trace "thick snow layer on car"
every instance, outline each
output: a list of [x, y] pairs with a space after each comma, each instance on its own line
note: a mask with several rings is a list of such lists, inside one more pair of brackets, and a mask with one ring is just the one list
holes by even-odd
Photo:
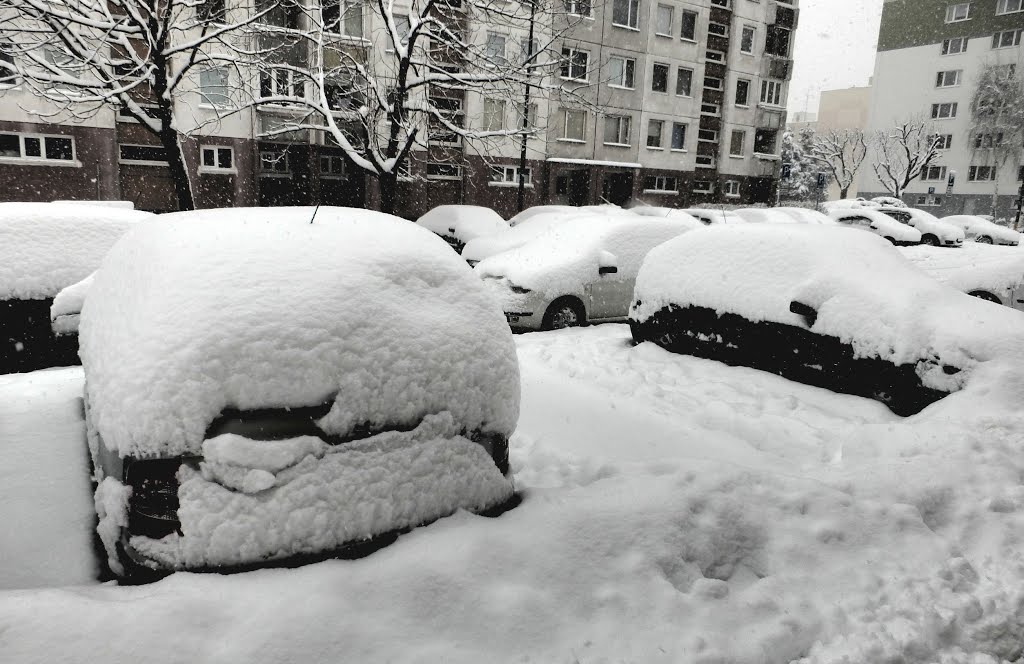
[[92, 419], [107, 446], [124, 456], [152, 457], [199, 453], [208, 424], [226, 407], [242, 409], [309, 406], [333, 400], [331, 411], [318, 423], [328, 433], [345, 437], [357, 427], [412, 426], [429, 414], [450, 411], [464, 429], [509, 434], [514, 428], [518, 410], [518, 371], [511, 336], [502, 314], [464, 262], [430, 231], [395, 217], [363, 210], [321, 207], [312, 222], [313, 208], [260, 208], [168, 214], [129, 233], [113, 248], [97, 272], [82, 311], [80, 344]]
[[0, 203], [0, 299], [43, 299], [52, 297], [65, 287], [79, 281], [96, 269], [105, 254], [122, 235], [137, 222], [155, 216], [149, 213], [105, 207], [73, 204], [39, 203]]
[[690, 225], [692, 229], [698, 229], [705, 225], [694, 217], [683, 210], [672, 208], [645, 205], [631, 208], [629, 211], [640, 216], [670, 218], [675, 220], [679, 220]]
[[609, 265], [606, 248], [616, 247], [615, 263], [622, 278], [634, 277], [650, 247], [692, 229], [692, 224], [686, 221], [669, 218], [645, 217], [629, 214], [632, 219], [624, 218], [617, 219], [600, 216], [582, 215], [554, 226], [521, 246], [489, 257], [477, 264], [475, 270], [480, 277], [505, 278], [513, 286], [540, 292], [552, 297], [579, 291], [583, 286], [596, 278], [600, 266]]
[[952, 252], [928, 246], [908, 247], [900, 251], [919, 268], [937, 280], [964, 292], [983, 290], [996, 294], [1024, 283], [1024, 252], [1015, 247], [1003, 247], [972, 243], [967, 243], [961, 251]]
[[791, 217], [799, 223], [826, 225], [833, 225], [836, 223], [831, 218], [817, 211], [806, 208], [792, 207], [779, 207], [773, 209], [783, 212]]
[[462, 205], [443, 205], [434, 208], [419, 218], [416, 223], [441, 236], [454, 238], [464, 244], [475, 238], [492, 235], [509, 229], [509, 224], [492, 209], [480, 206]]
[[[448, 414], [428, 416], [421, 425], [411, 432], [391, 432], [339, 446], [331, 446], [312, 436], [275, 442], [252, 441], [232, 435], [205, 441], [199, 471], [184, 465], [178, 473], [181, 532], [158, 540], [134, 536], [130, 543], [136, 550], [166, 566], [230, 565], [326, 551], [394, 529], [412, 527], [437, 516], [450, 514], [458, 509], [481, 510], [510, 499], [513, 489], [481, 446], [459, 435], [462, 426]], [[467, 496], [479, 502], [467, 504]]]
[[939, 221], [953, 225], [964, 230], [968, 238], [985, 242], [986, 240], [990, 243], [1018, 245], [1022, 237], [1020, 233], [1004, 226], [1001, 226], [981, 217], [970, 215], [954, 215], [943, 218]]
[[[830, 217], [838, 222], [872, 232], [883, 237], [889, 237], [899, 242], [921, 242], [921, 233], [914, 228], [899, 222], [889, 216], [870, 208], [833, 208], [827, 213]], [[863, 226], [861, 219], [866, 219], [870, 221], [869, 227]]]
[[745, 221], [749, 223], [801, 224], [826, 225], [834, 225], [834, 221], [822, 214], [814, 211], [800, 208], [788, 208], [779, 207], [775, 208], [742, 208], [734, 212]]
[[806, 328], [805, 319], [790, 311], [790, 302], [797, 301], [818, 311], [811, 330], [849, 342], [860, 357], [879, 357], [901, 365], [937, 357], [943, 362], [965, 370], [955, 377], [929, 376], [929, 387], [957, 389], [975, 363], [1016, 353], [1024, 342], [1024, 321], [1017, 312], [972, 298], [940, 284], [909, 263], [894, 247], [880, 237], [846, 228], [765, 225], [736, 229], [723, 226], [677, 238], [650, 252], [637, 279], [632, 317], [643, 321], [669, 304], [700, 306], [735, 313], [753, 321], [767, 320]]
[[873, 201], [858, 199], [839, 199], [837, 200], [827, 201], [820, 203], [820, 206], [826, 213], [834, 209], [879, 209], [883, 204]]
[[60, 334], [77, 333], [80, 319], [80, 313], [85, 299], [92, 284], [94, 273], [90, 273], [86, 278], [63, 289], [55, 296], [50, 309], [50, 315], [54, 332]]
[[92, 206], [113, 208], [129, 210], [134, 210], [135, 206], [133, 201], [108, 200], [56, 200], [52, 203], [59, 204], [65, 204], [88, 205]]

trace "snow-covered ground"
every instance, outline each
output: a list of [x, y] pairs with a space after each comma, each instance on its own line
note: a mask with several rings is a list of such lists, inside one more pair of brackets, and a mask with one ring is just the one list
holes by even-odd
[[668, 353], [651, 344], [632, 347], [626, 325], [607, 325], [517, 337], [523, 385], [520, 425], [512, 440], [512, 463], [524, 503], [496, 520], [462, 513], [416, 530], [368, 558], [228, 576], [178, 574], [153, 585], [132, 588], [92, 582], [90, 536], [82, 531], [91, 509], [80, 423], [72, 406], [81, 376], [77, 368], [6, 377], [0, 385], [0, 437], [8, 450], [0, 477], [0, 515], [4, 521], [0, 590], [0, 661], [205, 662], [715, 662], [986, 663], [1019, 659], [1024, 642], [1024, 413], [1024, 372], [1008, 364], [986, 368], [963, 390], [904, 420], [875, 402], [791, 383], [775, 376]]

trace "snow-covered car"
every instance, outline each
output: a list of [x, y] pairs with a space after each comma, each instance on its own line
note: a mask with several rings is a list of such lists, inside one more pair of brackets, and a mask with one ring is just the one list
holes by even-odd
[[466, 243], [478, 237], [490, 236], [508, 230], [510, 225], [495, 211], [486, 207], [471, 205], [441, 205], [432, 209], [419, 218], [416, 223], [439, 235], [457, 252], [461, 252]]
[[553, 214], [567, 215], [588, 214], [595, 214], [607, 216], [618, 216], [628, 212], [618, 205], [604, 204], [600, 205], [577, 206], [561, 205], [548, 205], [532, 206], [518, 213], [509, 220], [509, 225], [513, 227], [540, 216], [545, 216]]
[[0, 203], [0, 373], [24, 372], [46, 367], [78, 364], [77, 339], [72, 336], [55, 336], [51, 329], [50, 305], [60, 290], [81, 280], [95, 270], [110, 247], [133, 225], [155, 216], [145, 212], [67, 203]]
[[903, 224], [910, 226], [918, 230], [922, 236], [921, 242], [932, 246], [953, 247], [962, 247], [966, 235], [963, 230], [951, 224], [945, 223], [929, 213], [920, 209], [905, 207], [882, 206], [879, 211]]
[[80, 342], [85, 384], [86, 427], [97, 487], [98, 531], [115, 574], [146, 578], [178, 570], [224, 570], [329, 556], [464, 509], [479, 512], [507, 505], [514, 496], [508, 465], [508, 439], [518, 420], [520, 373], [509, 327], [480, 280], [444, 242], [425, 229], [389, 215], [357, 209], [321, 207], [210, 210], [170, 214], [136, 228], [114, 246], [97, 272], [81, 313]]
[[629, 211], [640, 216], [678, 219], [691, 224], [694, 228], [698, 228], [706, 224], [682, 209], [644, 205], [631, 207]]
[[1004, 226], [1001, 226], [979, 216], [967, 215], [952, 215], [939, 220], [962, 229], [965, 233], [967, 238], [979, 243], [1013, 246], [1019, 245], [1021, 237], [1020, 233]]
[[920, 244], [922, 235], [918, 230], [907, 225], [902, 224], [891, 217], [873, 209], [863, 208], [833, 208], [827, 213], [831, 218], [841, 225], [868, 231], [884, 238], [895, 245], [905, 246]]
[[1024, 255], [1017, 248], [992, 246], [982, 243], [967, 243], [961, 252], [946, 252], [923, 246], [903, 249], [903, 254], [919, 268], [937, 280], [970, 295], [1024, 312]]
[[51, 328], [54, 335], [58, 336], [71, 335], [77, 335], [79, 327], [81, 309], [92, 283], [94, 272], [89, 276], [61, 290], [53, 299], [50, 309]]
[[773, 208], [744, 208], [734, 211], [738, 216], [748, 223], [804, 224], [817, 225], [835, 225], [834, 221], [825, 215], [815, 211], [802, 208], [777, 207]]
[[583, 215], [557, 225], [523, 245], [482, 260], [475, 269], [504, 311], [509, 325], [514, 329], [547, 330], [583, 325], [593, 322], [620, 321], [626, 318], [636, 275], [645, 255], [655, 246], [694, 228], [690, 222], [668, 218], [639, 217], [612, 219]]
[[881, 204], [876, 202], [867, 200], [862, 198], [856, 199], [841, 199], [829, 201], [825, 201], [819, 204], [820, 209], [827, 213], [835, 209], [861, 209], [865, 208], [872, 209], [877, 209], [881, 207]]
[[681, 210], [695, 218], [705, 225], [728, 224], [739, 224], [746, 223], [743, 219], [732, 211], [709, 208], [689, 208]]
[[1012, 357], [1024, 343], [1024, 319], [1017, 313], [984, 302], [939, 283], [909, 263], [896, 248], [881, 238], [840, 227], [764, 225], [742, 228], [715, 228], [677, 238], [651, 251], [639, 272], [629, 318], [635, 342], [651, 341], [672, 351], [765, 370], [799, 382], [882, 401], [895, 413], [908, 416], [963, 386], [978, 365], [997, 356]]
[[[883, 206], [903, 208], [907, 208], [908, 206], [902, 199], [890, 196], [877, 196], [865, 202], [877, 204], [877, 206]], [[857, 199], [862, 201], [865, 199]]]

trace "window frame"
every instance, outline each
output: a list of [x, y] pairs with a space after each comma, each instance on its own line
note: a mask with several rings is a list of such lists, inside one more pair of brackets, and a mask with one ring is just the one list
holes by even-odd
[[766, 78], [761, 81], [761, 90], [759, 98], [759, 103], [767, 106], [776, 107], [781, 107], [783, 104], [783, 87], [786, 81]]
[[136, 159], [126, 158], [122, 156], [123, 148], [152, 148], [164, 150], [166, 156], [166, 150], [163, 145], [153, 144], [118, 143], [118, 163], [121, 164], [146, 166], [161, 167], [169, 167], [169, 160], [165, 157], [163, 161], [147, 159]]
[[[456, 164], [445, 162], [427, 162], [425, 171], [427, 180], [461, 181], [463, 176], [462, 164]], [[448, 175], [430, 174], [431, 167], [442, 167], [455, 169], [455, 173]]]
[[[0, 131], [0, 135], [6, 135], [17, 136], [20, 155], [16, 157], [10, 156], [0, 156], [0, 162], [7, 163], [16, 163], [32, 165], [77, 166], [81, 166], [78, 156], [75, 136], [67, 134], [55, 134], [32, 132]], [[71, 150], [71, 159], [47, 158], [47, 143], [49, 139], [70, 140]], [[25, 142], [27, 138], [38, 139], [40, 144], [40, 156], [27, 156]]]
[[[944, 70], [936, 73], [936, 82], [935, 87], [941, 89], [958, 87], [961, 85], [963, 70], [958, 69], [956, 70]], [[953, 82], [951, 83], [947, 80], [949, 74], [953, 74]]]
[[[258, 157], [257, 172], [260, 177], [291, 177], [292, 173], [290, 160], [288, 150], [268, 149], [263, 149], [258, 151]], [[267, 168], [267, 164], [273, 165]]]
[[[992, 43], [992, 50], [998, 50], [1018, 47], [1021, 43], [1024, 32], [1024, 28], [1013, 28], [1013, 29], [998, 31], [993, 34]], [[1010, 43], [1004, 45], [1002, 37], [1006, 35], [1011, 35]]]
[[[661, 94], [668, 94], [669, 81], [671, 70], [671, 64], [664, 62], [653, 62], [651, 72], [651, 85], [650, 92]], [[655, 85], [657, 78], [655, 72], [658, 68], [663, 68], [665, 73], [664, 76], [664, 89], [660, 90], [656, 89]]]
[[[576, 16], [593, 20], [593, 8], [591, 0], [565, 0], [564, 6], [567, 14], [571, 16]], [[586, 13], [575, 10], [584, 9], [585, 7]]]
[[[958, 55], [967, 52], [970, 38], [966, 37], [947, 38], [943, 40], [940, 49], [941, 56], [947, 56]], [[955, 41], [959, 46], [959, 50], [954, 51], [950, 48]]]
[[[691, 192], [698, 194], [714, 194], [715, 190], [714, 181], [709, 179], [702, 179], [698, 180], [696, 179], [691, 182], [692, 187]], [[696, 188], [703, 183], [707, 183], [707, 188]]]
[[921, 172], [921, 178], [922, 182], [927, 181], [945, 181], [947, 173], [947, 167], [943, 165], [927, 165]]
[[[586, 143], [587, 111], [583, 110], [563, 108], [563, 127], [562, 136], [557, 140], [576, 143]], [[569, 114], [578, 114], [582, 115], [582, 135], [579, 139], [568, 136], [569, 122]]]
[[[199, 173], [216, 173], [220, 174], [237, 173], [237, 164], [235, 160], [234, 147], [226, 145], [201, 145], [200, 150]], [[231, 166], [226, 168], [220, 165], [221, 150], [227, 150], [231, 156], [230, 157]], [[213, 152], [215, 165], [209, 166], [205, 164], [205, 157], [208, 152]]]
[[[958, 106], [958, 102], [942, 102], [932, 104], [930, 119], [935, 120], [948, 120], [957, 118]], [[948, 115], [942, 115], [942, 107], [948, 107], [950, 112]]]
[[[645, 139], [645, 146], [647, 149], [658, 150], [664, 150], [664, 139], [665, 119], [649, 118], [648, 123], [648, 130]], [[652, 136], [651, 129], [657, 125], [658, 127], [657, 138], [657, 142], [652, 145], [651, 140]]]
[[[729, 157], [742, 159], [746, 157], [745, 151], [746, 139], [746, 130], [738, 129], [732, 129], [730, 133], [729, 153]], [[737, 135], [740, 135], [739, 153], [734, 151]]]
[[[672, 133], [670, 137], [669, 146], [670, 151], [683, 153], [687, 151], [686, 145], [689, 132], [689, 127], [688, 123], [682, 122], [672, 122], [671, 129], [672, 129]], [[682, 147], [675, 147], [676, 127], [682, 127]]]
[[[655, 7], [655, 23], [653, 32], [655, 36], [671, 38], [674, 36], [673, 30], [675, 22], [675, 6], [659, 3]], [[664, 8], [668, 10], [668, 28], [666, 32], [659, 31], [661, 24], [661, 12]]]
[[[1024, 0], [998, 0], [996, 8], [996, 15], [998, 16], [1011, 14], [1015, 13], [1024, 12]], [[1016, 2], [1016, 9], [1009, 9], [1011, 2]]]
[[[635, 81], [636, 59], [618, 55], [612, 55], [608, 57], [609, 65], [609, 70], [611, 69], [610, 65], [612, 60], [618, 60], [623, 63], [620, 78], [620, 82], [609, 82], [608, 86], [616, 89], [635, 90]], [[621, 79], [629, 78], [628, 84]]]
[[[484, 98], [481, 110], [481, 126], [483, 131], [504, 131], [506, 128], [506, 104], [504, 99], [494, 99]], [[492, 122], [496, 117], [498, 121], [497, 126], [492, 126]], [[500, 113], [496, 113], [495, 105], [500, 106]]]
[[[739, 49], [739, 53], [746, 55], [753, 55], [756, 42], [756, 27], [749, 25], [742, 25], [740, 30]], [[750, 36], [750, 46], [749, 50], [744, 50], [743, 46], [745, 37], [749, 30]]]
[[[559, 77], [564, 80], [584, 82], [589, 82], [589, 66], [590, 52], [573, 46], [563, 46], [561, 50], [563, 59], [559, 66]], [[583, 78], [573, 76], [574, 68], [579, 65], [575, 58], [581, 54], [585, 57], [583, 64]]]
[[[644, 187], [642, 191], [644, 194], [663, 195], [679, 195], [679, 180], [677, 176], [663, 175], [649, 175], [644, 177]], [[653, 179], [653, 187], [648, 186]]]
[[[971, 11], [973, 2], [961, 2], [947, 5], [945, 20], [945, 24], [956, 23], [971, 20]], [[966, 7], [966, 14], [961, 18], [957, 18], [957, 9]]]
[[[495, 187], [517, 187], [519, 183], [519, 165], [492, 164], [489, 169], [489, 175], [488, 186]], [[532, 167], [528, 166], [524, 168], [524, 187], [529, 188], [533, 188], [532, 177]], [[501, 177], [495, 180], [495, 175], [500, 172]]]
[[[612, 0], [612, 10], [611, 14], [613, 27], [636, 31], [639, 31], [639, 16], [640, 0]], [[622, 2], [626, 3], [627, 14], [626, 21], [632, 21], [632, 24], [622, 24], [616, 22], [616, 5]]]
[[[680, 40], [692, 43], [697, 43], [697, 27], [699, 20], [700, 13], [698, 12], [686, 9], [681, 9]], [[686, 36], [684, 33], [684, 29], [687, 25], [686, 21], [681, 18], [687, 16], [693, 16], [692, 27], [692, 36]]]
[[[752, 79], [742, 78], [737, 78], [734, 93], [734, 105], [741, 108], [749, 108], [749, 100], [750, 96], [749, 94], [752, 82]], [[743, 103], [740, 103], [739, 98], [739, 90], [741, 84], [745, 84], [746, 90], [744, 94], [744, 98]]]
[[[217, 109], [228, 108], [232, 106], [230, 94], [230, 71], [228, 67], [224, 66], [214, 66], [205, 68], [199, 72], [199, 81], [200, 107]], [[219, 93], [224, 99], [224, 103], [214, 103], [210, 98], [203, 84], [203, 76], [213, 72], [217, 72], [223, 75], [223, 93]]]
[[[602, 141], [604, 145], [616, 147], [632, 147], [631, 141], [632, 137], [631, 132], [632, 115], [614, 115], [610, 114], [604, 116], [605, 127]], [[616, 141], [612, 142], [608, 141], [608, 123], [613, 120], [616, 124]], [[623, 142], [623, 133], [625, 133], [625, 141]], [[622, 130], [624, 125], [625, 131]]]
[[[330, 153], [327, 154], [321, 153], [318, 160], [318, 174], [321, 179], [341, 179], [345, 177], [346, 171], [345, 160], [343, 155]], [[337, 172], [331, 167], [324, 169], [325, 160], [329, 164], [339, 163], [341, 167]]]
[[[677, 71], [675, 91], [675, 97], [693, 98], [693, 83], [694, 69], [688, 67], [678, 66]], [[689, 78], [685, 94], [680, 94], [679, 90], [680, 76], [684, 72], [688, 72]]]
[[[740, 187], [740, 181], [736, 180], [726, 180], [723, 185], [723, 195], [728, 198], [741, 198]], [[730, 191], [731, 189], [735, 189], [735, 191]], [[730, 185], [736, 185], [733, 187]]]

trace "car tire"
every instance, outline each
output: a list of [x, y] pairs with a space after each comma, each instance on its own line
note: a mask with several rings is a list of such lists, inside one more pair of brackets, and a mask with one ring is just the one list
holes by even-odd
[[922, 236], [921, 243], [932, 246], [940, 246], [940, 242], [937, 236], [930, 234], [926, 234]]
[[975, 243], [989, 244], [993, 244], [993, 239], [989, 236], [979, 236], [975, 238]]
[[578, 299], [571, 297], [563, 297], [557, 299], [550, 304], [545, 312], [542, 322], [542, 329], [547, 330], [561, 329], [569, 327], [576, 327], [585, 325], [585, 312], [582, 304]]
[[968, 293], [971, 296], [976, 297], [980, 299], [992, 302], [996, 304], [1002, 304], [1001, 300], [993, 294], [986, 291], [972, 291]]

